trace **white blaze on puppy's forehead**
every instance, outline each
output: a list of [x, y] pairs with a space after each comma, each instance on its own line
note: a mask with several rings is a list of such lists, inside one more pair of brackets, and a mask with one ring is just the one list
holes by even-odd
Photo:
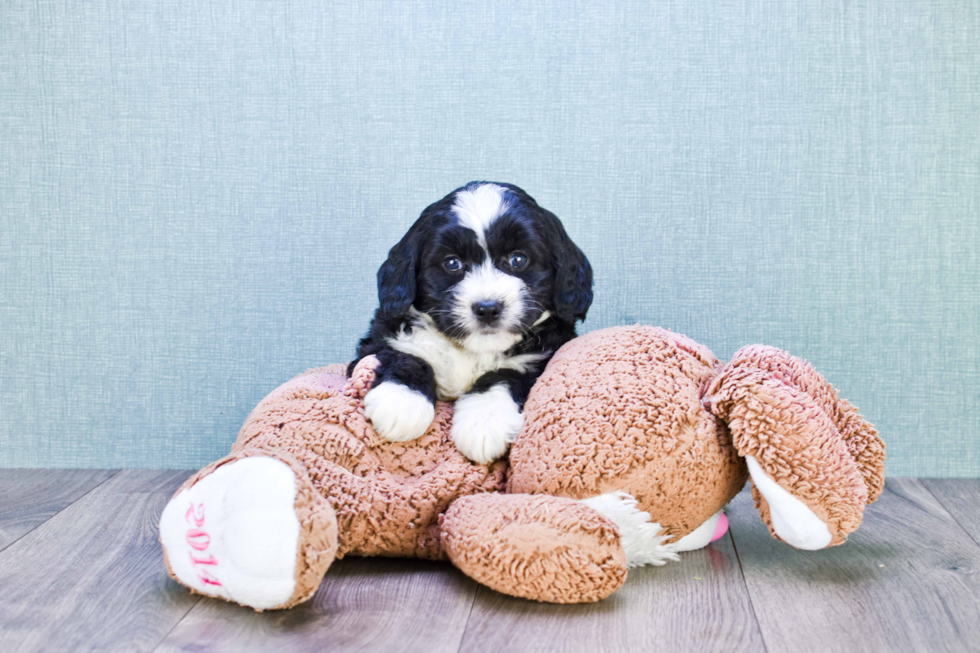
[[486, 243], [485, 234], [486, 230], [493, 221], [506, 211], [509, 205], [505, 197], [506, 189], [495, 184], [486, 183], [469, 190], [459, 191], [454, 200], [452, 211], [462, 225], [474, 231], [481, 246], [486, 249]]

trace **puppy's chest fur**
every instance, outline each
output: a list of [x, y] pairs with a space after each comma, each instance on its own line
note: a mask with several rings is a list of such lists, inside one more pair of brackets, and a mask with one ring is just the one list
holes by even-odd
[[458, 346], [429, 322], [423, 319], [417, 319], [397, 334], [386, 339], [389, 346], [398, 351], [418, 357], [427, 362], [434, 371], [437, 398], [444, 401], [453, 401], [468, 391], [479, 378], [488, 372], [503, 369], [512, 369], [522, 373], [527, 371], [547, 355], [540, 353], [531, 353], [509, 356], [504, 353], [475, 353]]

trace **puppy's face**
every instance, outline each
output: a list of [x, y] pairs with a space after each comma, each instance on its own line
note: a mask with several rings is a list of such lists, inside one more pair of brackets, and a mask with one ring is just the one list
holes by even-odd
[[496, 184], [486, 184], [455, 193], [445, 222], [430, 234], [431, 242], [424, 248], [419, 268], [416, 307], [430, 316], [441, 331], [467, 349], [476, 352], [500, 352], [511, 348], [550, 307], [555, 275], [550, 255], [539, 226], [535, 229], [535, 219], [513, 193]]
[[591, 269], [586, 258], [568, 237], [558, 219], [515, 186], [473, 182], [427, 208], [399, 244], [392, 249], [378, 276], [382, 312], [393, 318], [406, 313], [410, 305], [428, 316], [440, 331], [466, 349], [475, 352], [504, 352], [519, 342], [535, 324], [553, 315], [571, 323], [584, 317], [591, 300]]

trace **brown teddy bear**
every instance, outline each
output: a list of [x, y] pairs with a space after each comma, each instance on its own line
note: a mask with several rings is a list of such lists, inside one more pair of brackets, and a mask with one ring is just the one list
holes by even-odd
[[374, 377], [374, 357], [363, 359], [348, 379], [342, 365], [311, 370], [281, 386], [262, 401], [245, 422], [230, 455], [206, 467], [186, 481], [164, 509], [159, 530], [170, 575], [194, 591], [263, 610], [290, 607], [312, 597], [333, 560], [351, 554], [449, 559], [468, 576], [501, 592], [540, 601], [571, 603], [598, 601], [620, 588], [631, 566], [664, 563], [720, 537], [728, 527], [722, 509], [752, 476], [755, 504], [773, 536], [803, 550], [838, 545], [861, 523], [864, 507], [882, 492], [885, 448], [874, 428], [807, 363], [773, 347], [747, 346], [724, 366], [705, 348], [687, 338], [659, 328], [636, 326], [605, 329], [573, 339], [557, 352], [533, 388], [525, 406], [526, 424], [511, 448], [509, 460], [481, 466], [464, 459], [450, 439], [453, 404], [439, 403], [430, 429], [416, 441], [396, 443], [381, 440], [364, 416], [363, 399]]

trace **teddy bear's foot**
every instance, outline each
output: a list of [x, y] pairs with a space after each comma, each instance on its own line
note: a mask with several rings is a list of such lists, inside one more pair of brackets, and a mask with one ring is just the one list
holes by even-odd
[[861, 523], [865, 506], [879, 494], [884, 476], [884, 446], [874, 429], [809, 364], [773, 347], [751, 346], [742, 349], [704, 391], [703, 402], [718, 417], [728, 423], [735, 448], [745, 459], [753, 482], [752, 493], [761, 516], [773, 536], [801, 549], [812, 550], [841, 544]]
[[259, 451], [247, 451], [232, 455], [206, 468], [190, 479], [167, 504], [160, 520], [160, 537], [171, 576], [198, 593], [235, 602], [260, 610], [289, 607], [312, 597], [334, 557], [337, 546], [337, 521], [331, 505], [314, 490], [305, 472], [298, 463]]
[[505, 594], [539, 601], [557, 603], [581, 603], [594, 602], [609, 596], [624, 583], [627, 572], [627, 556], [621, 544], [616, 522], [580, 501], [547, 495], [485, 493], [467, 496], [454, 501], [441, 519], [441, 543], [450, 560], [462, 571], [475, 580]]

